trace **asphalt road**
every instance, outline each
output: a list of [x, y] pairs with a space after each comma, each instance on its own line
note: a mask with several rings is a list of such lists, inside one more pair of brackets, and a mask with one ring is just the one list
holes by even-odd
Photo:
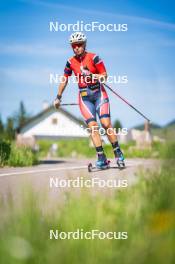
[[83, 187], [89, 189], [93, 193], [99, 192], [103, 195], [109, 196], [113, 194], [116, 189], [127, 188], [136, 182], [141, 171], [146, 170], [157, 170], [159, 165], [157, 161], [146, 159], [128, 159], [126, 162], [126, 168], [122, 170], [118, 169], [112, 161], [111, 164], [111, 168], [103, 171], [93, 172], [89, 173], [87, 167], [88, 163], [92, 160], [78, 159], [57, 159], [53, 160], [48, 160], [42, 161], [40, 165], [30, 167], [18, 168], [0, 168], [0, 196], [5, 201], [10, 193], [15, 201], [20, 201], [21, 193], [27, 191], [29, 186], [33, 188], [38, 193], [47, 193], [52, 205], [56, 199], [63, 203], [65, 196], [68, 192], [72, 192], [79, 193]]

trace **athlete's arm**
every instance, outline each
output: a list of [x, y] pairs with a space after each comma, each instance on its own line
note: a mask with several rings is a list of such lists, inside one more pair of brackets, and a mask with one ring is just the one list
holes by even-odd
[[65, 78], [63, 75], [61, 83], [59, 84], [58, 91], [58, 96], [61, 97], [66, 87], [68, 82], [68, 78]]
[[60, 84], [58, 88], [58, 91], [57, 96], [53, 103], [56, 109], [58, 109], [60, 106], [61, 102], [61, 98], [65, 88], [66, 88], [68, 82], [68, 78], [64, 78]]
[[62, 76], [61, 82], [58, 88], [58, 91], [56, 99], [54, 100], [54, 104], [55, 108], [59, 109], [58, 108], [60, 107], [61, 99], [63, 93], [67, 85], [68, 81], [68, 76], [71, 76], [72, 72], [71, 65], [70, 67], [70, 63], [71, 62], [67, 61], [64, 71], [64, 76]]
[[66, 88], [68, 81], [68, 77], [72, 75], [72, 71], [70, 61], [68, 60], [64, 69], [64, 76], [62, 76], [62, 79], [60, 84], [58, 88], [58, 96], [62, 96], [63, 93], [65, 88]]

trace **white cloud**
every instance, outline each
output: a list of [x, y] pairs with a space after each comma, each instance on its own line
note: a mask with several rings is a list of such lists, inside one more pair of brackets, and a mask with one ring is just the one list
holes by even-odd
[[41, 0], [36, 1], [34, 0], [20, 0], [20, 1], [25, 3], [38, 5], [56, 9], [56, 8], [65, 10], [69, 10], [73, 12], [79, 12], [82, 14], [96, 15], [100, 15], [104, 17], [123, 19], [128, 20], [132, 22], [146, 24], [144, 25], [149, 25], [158, 27], [162, 29], [173, 30], [174, 32], [175, 28], [175, 24], [167, 22], [149, 18], [137, 16], [131, 16], [123, 14], [115, 14], [110, 12], [106, 12], [99, 10], [98, 11], [93, 9], [78, 8], [77, 6], [73, 6], [56, 3], [53, 3]]

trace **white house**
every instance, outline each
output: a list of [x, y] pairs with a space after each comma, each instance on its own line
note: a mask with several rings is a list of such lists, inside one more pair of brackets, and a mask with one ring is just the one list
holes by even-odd
[[[87, 128], [86, 124], [64, 109], [62, 107], [58, 110], [55, 109], [54, 106], [45, 106], [43, 111], [38, 114], [32, 118], [20, 129], [20, 133], [18, 134], [16, 139], [18, 145], [27, 145], [32, 147], [36, 146], [36, 139], [50, 139], [54, 140], [61, 139], [86, 138], [90, 137], [86, 129]], [[136, 141], [138, 146], [143, 146], [144, 142], [149, 145], [150, 145], [152, 141], [152, 136], [151, 138], [150, 132], [145, 129], [145, 131], [136, 130], [136, 129], [129, 130], [127, 135], [118, 135], [119, 142], [124, 144], [128, 143], [128, 141], [132, 140]], [[106, 136], [102, 136], [102, 140], [103, 140], [105, 144], [110, 144]], [[90, 142], [90, 146], [93, 146], [92, 142]]]
[[87, 138], [88, 134], [86, 129], [86, 125], [84, 124], [77, 118], [62, 108], [61, 107], [58, 111], [52, 106], [50, 106], [32, 118], [20, 129], [20, 133], [17, 136], [17, 142], [18, 144], [23, 143], [29, 145], [33, 145], [35, 140], [38, 139], [46, 139], [75, 138]]

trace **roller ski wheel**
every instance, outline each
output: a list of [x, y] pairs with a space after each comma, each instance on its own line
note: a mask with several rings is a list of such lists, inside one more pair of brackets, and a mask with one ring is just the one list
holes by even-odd
[[93, 168], [93, 167], [92, 163], [89, 163], [88, 166], [88, 172], [92, 172]]

